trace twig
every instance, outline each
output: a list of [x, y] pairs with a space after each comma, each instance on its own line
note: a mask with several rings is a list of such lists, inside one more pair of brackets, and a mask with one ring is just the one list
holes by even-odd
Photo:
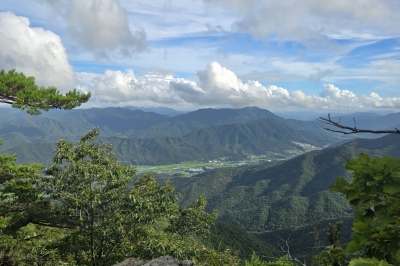
[[[278, 239], [278, 244], [282, 251], [283, 252], [287, 254], [288, 258], [288, 259], [286, 260], [295, 262], [301, 265], [302, 266], [308, 266], [304, 263], [306, 262], [302, 262], [298, 259], [294, 257], [290, 254], [290, 247], [288, 242], [290, 239], [290, 234], [286, 240], [285, 240], [279, 237], [280, 236], [276, 236]], [[286, 250], [284, 246], [280, 244], [280, 242], [284, 242], [286, 248]]]
[[[319, 121], [320, 121], [326, 124], [334, 126], [338, 128], [345, 129], [343, 130], [336, 130], [328, 128], [323, 128], [326, 130], [333, 132], [341, 133], [346, 134], [367, 133], [381, 134], [385, 134], [385, 133], [389, 134], [391, 133], [400, 134], [400, 130], [396, 128], [394, 129], [396, 130], [379, 130], [359, 129], [357, 127], [355, 118], [353, 118], [354, 123], [354, 127], [346, 126], [345, 126], [340, 123], [340, 118], [338, 122], [333, 121], [330, 116], [330, 114], [328, 114], [328, 118], [319, 117]], [[348, 131], [343, 131], [346, 130]]]
[[336, 153], [348, 162], [350, 160], [347, 158], [343, 155], [337, 151], [336, 152]]

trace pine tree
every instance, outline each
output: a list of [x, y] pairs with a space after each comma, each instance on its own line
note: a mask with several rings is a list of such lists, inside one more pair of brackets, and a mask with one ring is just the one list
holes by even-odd
[[0, 102], [13, 105], [11, 107], [27, 110], [28, 114], [36, 115], [40, 114], [40, 110], [48, 111], [50, 109], [62, 109], [69, 110], [79, 106], [83, 103], [87, 102], [91, 96], [91, 93], [83, 94], [74, 89], [68, 92], [64, 95], [55, 87], [39, 87], [35, 82], [35, 78], [25, 76], [25, 74], [16, 72], [17, 70], [13, 69], [6, 72], [0, 69]]
[[[39, 164], [30, 164], [20, 165], [16, 163], [16, 155], [1, 154], [0, 159], [0, 265], [14, 265], [19, 255], [23, 255], [23, 261], [28, 265], [34, 265], [36, 260], [41, 256], [50, 257], [44, 248], [49, 234], [55, 233], [53, 229], [40, 227], [40, 225], [48, 225], [50, 219], [53, 224], [58, 224], [56, 215], [49, 211], [50, 205], [43, 195], [37, 193], [36, 188], [41, 177], [40, 171], [43, 167]], [[14, 69], [7, 72], [0, 70], [0, 102], [12, 105], [12, 107], [26, 110], [29, 114], [36, 115], [40, 114], [40, 110], [48, 110], [54, 108], [69, 110], [81, 105], [89, 100], [91, 93], [83, 94], [74, 89], [63, 95], [54, 87], [40, 87], [36, 85], [34, 77], [27, 77], [22, 73], [18, 73]], [[33, 258], [28, 255], [30, 249], [35, 256]]]

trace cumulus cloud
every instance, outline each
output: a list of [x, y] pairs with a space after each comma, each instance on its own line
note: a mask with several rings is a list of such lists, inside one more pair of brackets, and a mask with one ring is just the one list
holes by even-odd
[[130, 28], [125, 10], [121, 6], [118, 0], [60, 0], [56, 1], [52, 0], [38, 0], [46, 3], [52, 7], [55, 12], [64, 18], [67, 24], [66, 30], [74, 41], [88, 50], [92, 52], [99, 58], [107, 58], [110, 51], [117, 50], [123, 56], [130, 56], [135, 53], [144, 51], [146, 47], [146, 34], [143, 29], [132, 32]]
[[236, 14], [236, 19], [232, 24], [232, 28], [239, 31], [251, 33], [262, 38], [272, 35], [285, 40], [294, 40], [302, 42], [307, 42], [311, 40], [316, 40], [320, 42], [326, 37], [344, 39], [352, 38], [363, 39], [373, 39], [379, 37], [397, 36], [400, 32], [399, 22], [396, 19], [397, 15], [400, 10], [400, 5], [399, 1], [393, 0], [355, 0], [351, 1], [345, 0], [328, 1], [310, 0], [291, 0], [269, 1], [241, 0], [202, 0], [206, 3], [218, 5], [228, 9]]
[[371, 110], [377, 108], [400, 108], [400, 98], [383, 98], [374, 92], [369, 95], [358, 95], [348, 90], [339, 89], [332, 84], [324, 84], [322, 92], [318, 95], [308, 95], [300, 90], [290, 92], [284, 88], [276, 86], [264, 86], [259, 81], [251, 80], [244, 82], [232, 71], [222, 66], [217, 62], [211, 62], [204, 70], [198, 71], [194, 79], [175, 78], [171, 75], [155, 73], [144, 75], [136, 75], [131, 69], [125, 72], [108, 70], [103, 74], [92, 79], [89, 87], [98, 101], [121, 105], [138, 104], [142, 106], [167, 106], [178, 108], [227, 107], [237, 108], [247, 106], [257, 106], [273, 110], [317, 109], [332, 110]]
[[14, 68], [19, 72], [24, 72], [26, 75], [35, 77], [38, 84], [42, 86], [55, 86], [61, 90], [69, 90], [73, 88], [75, 81], [75, 75], [72, 67], [68, 62], [68, 58], [64, 47], [59, 36], [52, 32], [41, 28], [30, 27], [30, 22], [28, 18], [17, 16], [10, 12], [0, 12], [0, 69], [8, 70]]

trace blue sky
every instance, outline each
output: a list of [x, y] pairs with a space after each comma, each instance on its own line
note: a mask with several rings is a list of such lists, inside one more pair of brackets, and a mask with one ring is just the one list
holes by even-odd
[[377, 111], [388, 110], [397, 111], [400, 107], [400, 27], [397, 17], [400, 10], [400, 2], [392, 0], [339, 0], [332, 2], [309, 0], [256, 1], [252, 0], [165, 0], [146, 1], [112, 0], [18, 0], [3, 0], [0, 9], [0, 68], [5, 69], [15, 68], [35, 77], [40, 85], [47, 86], [55, 85], [63, 92], [75, 87], [83, 91], [92, 91], [93, 97], [87, 106], [122, 106], [131, 105], [148, 107], [165, 106], [183, 110], [211, 107], [232, 107], [257, 106], [275, 111]]

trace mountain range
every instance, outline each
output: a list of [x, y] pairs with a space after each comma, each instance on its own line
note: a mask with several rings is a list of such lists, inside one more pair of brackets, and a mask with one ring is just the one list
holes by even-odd
[[0, 149], [1, 152], [14, 153], [18, 154], [18, 162], [38, 162], [48, 165], [51, 161], [51, 155], [59, 138], [75, 141], [88, 130], [99, 127], [101, 133], [99, 141], [113, 144], [117, 156], [124, 162], [135, 165], [140, 164], [152, 165], [178, 163], [184, 161], [202, 161], [227, 156], [235, 160], [239, 160], [251, 155], [259, 155], [271, 153], [279, 153], [285, 157], [304, 152], [303, 148], [293, 142], [309, 144], [322, 147], [341, 140], [337, 135], [324, 131], [320, 122], [316, 121], [302, 121], [290, 119], [284, 119], [268, 111], [254, 107], [238, 109], [202, 109], [173, 117], [139, 110], [131, 110], [126, 108], [82, 109], [65, 112], [55, 111], [38, 116], [32, 116], [22, 115], [10, 121], [6, 121], [0, 124], [0, 138], [6, 142]]
[[[86, 132], [96, 127], [101, 128], [99, 141], [112, 144], [119, 159], [129, 164], [140, 165], [152, 165], [177, 163], [185, 161], [200, 161], [228, 157], [233, 160], [240, 160], [252, 155], [263, 155], [278, 153], [284, 158], [304, 152], [302, 147], [297, 143], [307, 143], [321, 148], [345, 140], [346, 136], [329, 132], [323, 129], [325, 125], [318, 121], [306, 121], [282, 118], [269, 111], [255, 107], [248, 107], [240, 109], [202, 109], [172, 117], [151, 112], [110, 107], [101, 109], [97, 108], [66, 111], [53, 110], [38, 116], [30, 116], [21, 111], [13, 109], [1, 109], [3, 120], [0, 124], [0, 138], [6, 143], [0, 148], [0, 152], [14, 153], [18, 154], [18, 162], [39, 162], [47, 165], [51, 163], [52, 153], [58, 140], [62, 138], [72, 141], [76, 141]], [[384, 116], [376, 115], [367, 116], [363, 113], [355, 115], [363, 126], [368, 116], [374, 129], [378, 125], [388, 127], [393, 127], [399, 119], [400, 113]]]
[[[115, 154], [120, 160], [128, 164], [139, 165], [155, 165], [179, 163], [185, 161], [205, 161], [222, 157], [227, 157], [232, 160], [240, 160], [252, 155], [266, 155], [278, 153], [285, 157], [304, 152], [303, 148], [294, 142], [307, 143], [315, 146], [322, 147], [331, 143], [331, 141], [315, 133], [294, 129], [271, 118], [266, 118], [242, 124], [235, 124], [205, 127], [194, 131], [182, 137], [133, 138], [107, 137], [99, 137], [99, 142], [113, 144]], [[31, 140], [21, 133], [13, 133], [5, 134], [6, 139], [14, 139], [19, 138], [19, 143], [24, 143], [8, 149], [6, 153], [17, 153], [19, 162], [38, 162], [48, 165], [51, 161], [51, 154], [55, 147], [55, 142], [39, 140], [27, 142]]]

